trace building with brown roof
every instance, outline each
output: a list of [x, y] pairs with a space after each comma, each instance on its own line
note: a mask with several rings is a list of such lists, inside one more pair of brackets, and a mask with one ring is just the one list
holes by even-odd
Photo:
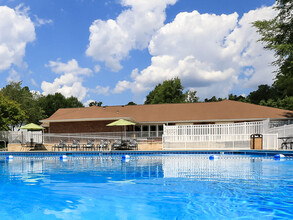
[[120, 127], [106, 127], [107, 124], [121, 118], [135, 122], [137, 126], [128, 126], [126, 131], [139, 131], [153, 133], [153, 136], [160, 136], [163, 128], [163, 124], [172, 125], [212, 124], [221, 123], [232, 123], [258, 121], [269, 119], [272, 120], [285, 120], [293, 118], [293, 111], [284, 110], [275, 108], [240, 102], [228, 100], [218, 102], [196, 103], [162, 104], [148, 105], [109, 106], [103, 107], [99, 107], [95, 106], [82, 108], [69, 108], [59, 109], [50, 117], [41, 121], [47, 126], [49, 133], [78, 133], [101, 132], [116, 132], [120, 131]]

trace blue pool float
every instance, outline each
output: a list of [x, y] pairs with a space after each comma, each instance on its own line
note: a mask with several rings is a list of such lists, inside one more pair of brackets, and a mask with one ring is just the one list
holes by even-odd
[[278, 154], [274, 155], [274, 158], [276, 159], [280, 159], [285, 158], [285, 155], [281, 154]]
[[7, 156], [6, 159], [10, 161], [13, 160], [13, 156], [11, 155]]
[[219, 159], [218, 158], [218, 156], [216, 155], [211, 155], [210, 157], [209, 155], [209, 160]]
[[60, 160], [65, 161], [67, 161], [67, 156], [65, 155], [61, 155], [60, 158]]
[[130, 156], [128, 155], [123, 155], [122, 157], [122, 161], [126, 161], [126, 162], [130, 160]]

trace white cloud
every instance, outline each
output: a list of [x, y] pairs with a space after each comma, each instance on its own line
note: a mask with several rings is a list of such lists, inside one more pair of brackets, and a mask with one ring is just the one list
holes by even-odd
[[249, 88], [255, 88], [262, 83], [271, 83], [273, 78], [275, 68], [270, 65], [274, 58], [272, 51], [263, 50], [263, 45], [257, 41], [260, 37], [252, 25], [253, 21], [273, 18], [276, 13], [271, 7], [264, 7], [256, 10], [252, 10], [245, 14], [239, 20], [237, 12], [229, 15], [201, 14], [196, 11], [190, 13], [184, 12], [177, 15], [174, 21], [162, 27], [152, 38], [149, 45], [149, 51], [152, 56], [151, 65], [139, 72], [135, 69], [131, 74], [133, 82], [124, 81], [117, 84], [114, 92], [121, 92], [128, 88], [134, 93], [147, 91], [153, 89], [156, 84], [170, 78], [179, 77], [182, 81], [183, 87], [198, 90], [198, 95], [203, 98], [214, 95], [225, 97], [234, 87]]
[[103, 62], [113, 71], [118, 71], [122, 68], [120, 61], [127, 57], [131, 49], [142, 49], [146, 48], [153, 34], [161, 27], [162, 27], [166, 17], [165, 12], [167, 5], [175, 4], [177, 0], [163, 0], [159, 1], [155, 0], [122, 0], [121, 5], [129, 8], [123, 11], [115, 20], [110, 19], [105, 21], [99, 19], [94, 21], [90, 27], [90, 31], [89, 44], [86, 53], [89, 56], [93, 57], [94, 60]]
[[21, 6], [17, 7], [15, 10], [10, 8], [6, 6], [0, 6], [0, 71], [2, 71], [10, 68], [12, 64], [19, 66], [23, 65], [22, 64], [22, 60], [25, 54], [25, 50], [27, 43], [31, 42], [35, 40], [35, 28], [33, 23], [26, 13], [29, 8], [24, 8]]
[[10, 82], [18, 82], [20, 81], [20, 77], [19, 73], [12, 68], [11, 70], [10, 68], [9, 75], [7, 78], [7, 82], [9, 83]]
[[87, 105], [88, 107], [91, 102], [95, 102], [95, 100], [89, 99], [91, 100], [88, 100], [82, 104], [87, 107]]
[[66, 63], [63, 63], [59, 61], [50, 61], [46, 67], [50, 67], [53, 72], [57, 74], [61, 74], [61, 76], [55, 79], [52, 83], [44, 81], [42, 82], [41, 86], [44, 95], [51, 94], [58, 92], [62, 94], [66, 97], [72, 96], [77, 97], [80, 101], [84, 99], [87, 93], [88, 89], [82, 85], [83, 80], [83, 76], [88, 76], [92, 74], [92, 70], [87, 68], [83, 68], [79, 67], [78, 63], [74, 58]]
[[33, 90], [29, 91], [32, 93], [34, 97], [39, 97], [41, 95], [40, 91]]
[[131, 88], [131, 84], [133, 84], [125, 80], [123, 81], [119, 81], [116, 86], [112, 92], [112, 93], [117, 94], [124, 92], [126, 90]]
[[94, 70], [96, 73], [100, 72], [101, 67], [99, 66], [101, 65], [95, 65]]
[[50, 67], [54, 73], [60, 74], [67, 73], [74, 75], [90, 75], [92, 72], [92, 70], [88, 68], [80, 68], [77, 61], [74, 58], [66, 63], [63, 63], [59, 61], [49, 61], [49, 64], [46, 65], [46, 67]]
[[54, 22], [50, 19], [44, 19], [40, 18], [36, 15], [33, 17], [35, 17], [35, 21], [34, 22], [35, 26], [39, 27], [40, 26], [48, 24], [52, 24]]
[[97, 94], [102, 94], [108, 96], [106, 95], [110, 95], [109, 94], [110, 87], [109, 86], [105, 87], [99, 86], [99, 84], [96, 88]]

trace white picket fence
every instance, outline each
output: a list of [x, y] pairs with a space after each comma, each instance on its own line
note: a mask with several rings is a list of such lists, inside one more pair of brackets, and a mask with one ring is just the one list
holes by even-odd
[[43, 143], [43, 135], [42, 131], [0, 131], [0, 140], [4, 140], [5, 142], [12, 143], [28, 143], [32, 141], [39, 144]]
[[263, 134], [263, 149], [277, 149], [278, 145], [277, 141], [279, 136], [276, 134], [264, 134], [264, 128], [265, 122], [261, 121], [259, 122], [251, 122], [224, 124], [191, 125], [164, 126], [164, 133], [162, 138], [163, 148], [165, 150], [179, 150], [184, 149], [188, 150], [201, 149], [250, 149], [251, 134]]

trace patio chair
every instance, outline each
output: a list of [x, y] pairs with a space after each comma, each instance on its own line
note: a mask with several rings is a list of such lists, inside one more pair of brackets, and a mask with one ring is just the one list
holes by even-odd
[[76, 149], [77, 152], [77, 149], [80, 149], [80, 141], [78, 140], [73, 140], [72, 144], [69, 146], [71, 149], [72, 151], [72, 149]]
[[104, 150], [108, 149], [109, 143], [109, 141], [107, 140], [101, 140], [99, 146], [98, 144], [99, 150], [103, 150], [104, 148]]
[[91, 149], [91, 150], [95, 149], [94, 140], [88, 140], [86, 145], [85, 143], [83, 146], [84, 151], [85, 150], [87, 150]]
[[57, 147], [58, 151], [62, 149], [63, 150], [67, 150], [66, 140], [65, 142], [65, 140], [61, 140], [60, 139], [59, 144], [55, 144], [53, 147], [53, 148], [55, 151]]
[[116, 140], [112, 143], [111, 148], [111, 150], [120, 149], [122, 147], [122, 143], [121, 140]]
[[138, 150], [138, 144], [136, 140], [135, 139], [131, 139], [128, 144], [128, 149], [133, 150], [131, 149], [135, 150]]

